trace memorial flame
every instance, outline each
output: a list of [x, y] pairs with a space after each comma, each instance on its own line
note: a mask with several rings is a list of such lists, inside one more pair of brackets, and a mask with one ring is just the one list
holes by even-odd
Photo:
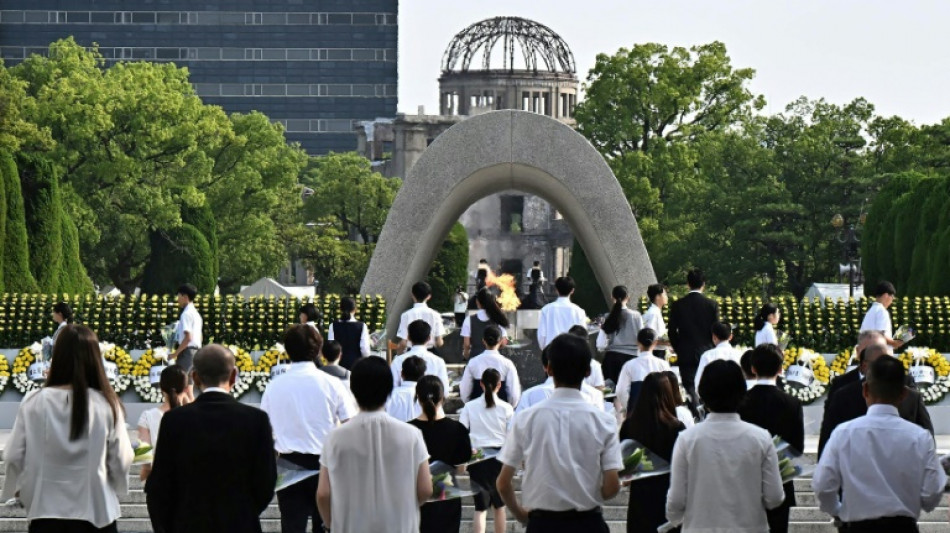
[[516, 285], [516, 281], [513, 275], [509, 274], [503, 274], [497, 277], [490, 269], [486, 281], [487, 287], [496, 286], [500, 289], [500, 294], [497, 299], [499, 306], [503, 311], [508, 312], [516, 311], [519, 307], [521, 303], [520, 299], [517, 294]]

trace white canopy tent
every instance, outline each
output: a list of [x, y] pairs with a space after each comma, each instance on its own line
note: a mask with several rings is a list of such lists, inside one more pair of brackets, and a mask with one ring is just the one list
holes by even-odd
[[[843, 300], [847, 302], [849, 298], [849, 284], [827, 283], [814, 283], [804, 295], [804, 299], [811, 300], [818, 297], [823, 305], [829, 297], [832, 301]], [[856, 285], [854, 288], [854, 298], [857, 300], [864, 297], [864, 289], [863, 285]]]
[[275, 280], [271, 278], [266, 277], [258, 280], [252, 284], [242, 288], [239, 294], [244, 297], [265, 296], [273, 296], [278, 298], [283, 296], [304, 299], [313, 299], [315, 295], [315, 288], [311, 286], [283, 286]]

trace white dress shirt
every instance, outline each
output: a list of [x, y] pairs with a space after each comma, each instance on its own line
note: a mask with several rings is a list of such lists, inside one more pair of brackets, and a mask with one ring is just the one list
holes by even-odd
[[568, 331], [571, 327], [578, 325], [587, 326], [588, 318], [585, 311], [577, 305], [572, 303], [569, 297], [560, 297], [553, 302], [546, 305], [541, 309], [537, 333], [537, 337], [540, 348], [543, 349], [557, 336]]
[[657, 334], [658, 339], [668, 332], [663, 317], [661, 308], [654, 304], [651, 304], [647, 310], [642, 316], [643, 327], [653, 329]]
[[768, 431], [740, 420], [739, 415], [734, 413], [710, 413], [705, 421], [681, 432], [675, 444], [672, 457], [670, 487], [667, 499], [666, 517], [671, 523], [683, 523], [682, 533], [697, 532], [761, 533], [768, 531], [766, 510], [779, 506], [784, 500], [784, 492], [775, 447]]
[[202, 345], [202, 335], [203, 319], [197, 311], [193, 303], [189, 302], [182, 310], [176, 331], [176, 340], [179, 344], [183, 341], [185, 332], [189, 332], [190, 336], [188, 348], [200, 348]]
[[[370, 341], [368, 327], [364, 322], [364, 326], [362, 329], [359, 344], [360, 351], [362, 356], [365, 357], [370, 355]], [[335, 340], [334, 335], [334, 329], [332, 323], [328, 329], [327, 340], [331, 341]], [[345, 322], [357, 322], [359, 321], [352, 317]]]
[[361, 412], [348, 422], [332, 432], [327, 439], [321, 459], [321, 465], [326, 468], [330, 477], [333, 533], [405, 532], [418, 531], [420, 522], [419, 506], [416, 497], [418, 472], [421, 465], [426, 464], [429, 456], [421, 431], [412, 425], [394, 419], [382, 411]]
[[516, 367], [512, 361], [495, 350], [486, 350], [469, 361], [463, 372], [460, 384], [460, 398], [467, 403], [474, 390], [476, 380], [480, 381], [482, 375], [487, 369], [492, 368], [498, 371], [503, 381], [509, 404], [517, 405], [521, 395], [521, 386]]
[[121, 514], [119, 498], [128, 492], [128, 474], [133, 458], [133, 450], [129, 440], [122, 408], [117, 409], [114, 419], [111, 406], [102, 394], [92, 388], [88, 390], [89, 415], [87, 426], [80, 439], [70, 441], [72, 389], [45, 387], [27, 394], [20, 403], [13, 429], [3, 454], [6, 470], [2, 499], [12, 499], [17, 491], [25, 507], [27, 519], [57, 518], [86, 521], [101, 529], [117, 520]]
[[[946, 481], [946, 476], [937, 457], [933, 438], [927, 430], [901, 418], [895, 406], [876, 404], [870, 406], [866, 415], [840, 425], [833, 432], [825, 447], [813, 477], [812, 486], [820, 505], [821, 510], [846, 522], [901, 516], [917, 519], [922, 510], [930, 512], [939, 504]], [[839, 489], [843, 495], [839, 500]]]
[[779, 345], [778, 337], [771, 322], [766, 322], [763, 327], [763, 328], [756, 332], [754, 339], [754, 346], [758, 346], [762, 344], [773, 344], [777, 346]]
[[416, 398], [416, 387], [417, 383], [413, 381], [403, 381], [402, 385], [395, 387], [385, 405], [385, 411], [394, 418], [403, 422], [407, 422], [419, 417], [422, 413], [422, 409]]
[[319, 370], [313, 362], [293, 362], [285, 373], [270, 382], [262, 397], [261, 408], [269, 416], [275, 439], [275, 451], [284, 454], [293, 452], [316, 455], [321, 454], [326, 439], [330, 432], [342, 422], [355, 416], [358, 409], [349, 391], [342, 381]]
[[874, 302], [869, 309], [864, 317], [859, 331], [878, 331], [883, 333], [886, 338], [892, 338], [892, 324], [890, 316], [887, 309], [880, 302]]
[[158, 434], [160, 427], [160, 423], [164, 413], [161, 409], [156, 407], [145, 410], [140, 416], [137, 426], [140, 429], [146, 429], [149, 433], [149, 440], [148, 444], [152, 446], [152, 452], [153, 458], [157, 442]]
[[431, 328], [430, 339], [426, 345], [428, 348], [434, 347], [434, 339], [444, 336], [444, 326], [442, 318], [438, 311], [432, 309], [425, 302], [421, 303], [415, 303], [412, 308], [402, 313], [399, 324], [396, 337], [408, 340], [408, 325], [417, 320], [422, 320], [429, 324]]
[[[472, 315], [466, 316], [460, 329], [460, 337], [471, 337], [471, 325]], [[479, 309], [476, 314], [480, 321], [485, 322], [490, 320], [487, 313], [484, 309]], [[500, 330], [502, 339], [507, 336], [507, 332], [505, 328], [499, 325], [492, 323]], [[482, 342], [482, 339], [472, 339], [469, 341], [473, 343], [478, 342]]]
[[459, 422], [468, 428], [472, 446], [476, 448], [500, 448], [504, 444], [508, 428], [514, 415], [514, 410], [510, 404], [495, 397], [495, 406], [490, 408], [486, 404], [485, 396], [484, 395], [466, 404], [459, 414]]
[[463, 314], [467, 313], [468, 309], [468, 301], [469, 297], [467, 293], [462, 292], [454, 294], [454, 312], [457, 314]]
[[687, 428], [693, 427], [695, 424], [695, 420], [691, 412], [685, 405], [676, 406], [676, 413], [677, 417], [684, 425]]
[[734, 349], [728, 341], [722, 341], [712, 349], [703, 353], [698, 364], [694, 382], [698, 390], [705, 367], [710, 363], [717, 360], [729, 360], [734, 362], [738, 365], [740, 363], [741, 355], [738, 351]]
[[592, 358], [590, 366], [590, 374], [585, 378], [584, 382], [595, 388], [605, 387], [605, 380], [602, 369], [602, 364]]
[[518, 469], [524, 463], [522, 487], [522, 504], [526, 509], [554, 511], [589, 510], [605, 504], [601, 492], [604, 472], [623, 469], [615, 417], [591, 406], [578, 389], [557, 388], [549, 399], [515, 417], [512, 423], [512, 428], [498, 459], [502, 464]]
[[621, 408], [626, 409], [629, 399], [631, 387], [631, 383], [642, 381], [651, 373], [668, 371], [672, 368], [667, 361], [653, 355], [652, 352], [640, 352], [638, 356], [626, 362], [623, 366], [620, 372], [616, 389], [617, 398], [620, 402]]
[[[530, 388], [524, 391], [516, 405], [515, 412], [517, 414], [546, 400], [553, 395], [555, 388], [553, 377], [549, 377], [543, 383]], [[606, 411], [603, 392], [583, 382], [581, 392], [585, 399], [593, 406], [598, 409]]]
[[407, 358], [413, 356], [419, 357], [425, 361], [426, 365], [425, 375], [430, 375], [438, 377], [443, 384], [444, 390], [447, 395], [450, 390], [450, 383], [445, 362], [441, 357], [430, 352], [424, 346], [412, 346], [408, 351], [396, 357], [391, 364], [391, 370], [394, 380], [394, 386], [399, 387], [403, 382], [401, 375], [403, 362]]

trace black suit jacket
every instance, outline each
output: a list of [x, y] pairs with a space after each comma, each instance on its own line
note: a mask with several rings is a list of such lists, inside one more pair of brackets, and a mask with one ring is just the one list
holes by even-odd
[[[845, 422], [866, 415], [868, 409], [866, 401], [863, 396], [863, 382], [859, 379], [837, 389], [834, 395], [830, 395], [826, 399], [825, 411], [820, 430], [818, 453], [820, 457], [829, 438], [836, 427]], [[932, 434], [934, 433], [932, 422], [921, 395], [918, 391], [908, 386], [908, 395], [898, 409], [901, 417], [926, 429]]]
[[700, 293], [692, 292], [671, 303], [669, 318], [668, 331], [671, 344], [678, 356], [679, 365], [691, 368], [697, 368], [701, 356], [704, 352], [714, 347], [712, 340], [711, 330], [713, 325], [718, 319], [718, 304], [714, 301]]
[[[747, 391], [744, 401], [739, 410], [739, 414], [742, 420], [766, 429], [773, 436], [779, 436], [793, 448], [799, 451], [804, 451], [804, 426], [803, 407], [801, 402], [778, 387], [766, 385], [757, 385]], [[793, 482], [784, 484], [785, 494], [784, 506], [795, 506], [796, 502]]]
[[273, 499], [276, 478], [276, 464], [271, 426], [267, 414], [260, 410], [240, 403], [226, 393], [208, 392], [200, 395], [194, 403], [166, 412], [161, 422], [152, 471], [145, 486], [149, 514], [156, 533], [261, 533], [260, 515]]

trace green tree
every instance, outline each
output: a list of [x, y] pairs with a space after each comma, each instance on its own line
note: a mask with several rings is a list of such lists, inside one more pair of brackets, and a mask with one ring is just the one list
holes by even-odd
[[87, 294], [94, 291], [94, 286], [81, 260], [80, 254], [78, 228], [68, 217], [64, 216], [61, 219], [62, 226], [63, 258], [61, 282], [56, 292], [74, 294]]
[[457, 221], [453, 226], [438, 252], [426, 276], [426, 280], [432, 286], [432, 297], [429, 306], [441, 310], [452, 310], [454, 303], [453, 297], [457, 286], [465, 286], [467, 279], [467, 270], [469, 255], [469, 243], [465, 227]]
[[199, 207], [183, 206], [181, 215], [184, 223], [189, 224], [196, 228], [205, 238], [208, 244], [213, 277], [217, 283], [219, 271], [219, 260], [220, 262], [217, 232], [217, 228], [214, 216], [210, 206], [203, 205]]
[[589, 317], [607, 312], [607, 305], [604, 299], [603, 292], [589, 263], [588, 257], [576, 239], [572, 246], [571, 258], [568, 275], [574, 279], [576, 288], [572, 300], [586, 311]]
[[28, 244], [24, 205], [18, 172], [15, 162], [11, 154], [0, 151], [0, 173], [6, 201], [6, 220], [5, 235], [3, 243], [3, 276], [5, 289], [10, 292], [29, 293], [38, 292], [38, 287], [30, 269]]
[[182, 283], [193, 283], [201, 294], [213, 293], [216, 282], [214, 276], [213, 259], [208, 242], [200, 230], [188, 223], [172, 230], [152, 232], [150, 236], [151, 258], [145, 269], [142, 288], [145, 294], [172, 294]]
[[35, 154], [24, 154], [18, 162], [19, 171], [24, 200], [31, 270], [42, 292], [53, 292], [58, 290], [63, 277], [63, 248], [62, 227], [63, 209], [55, 167], [49, 159], [28, 157]]
[[868, 296], [873, 290], [873, 285], [883, 279], [893, 279], [895, 273], [894, 236], [894, 224], [896, 213], [893, 208], [896, 201], [902, 196], [910, 192], [925, 176], [914, 171], [890, 176], [883, 176], [879, 178], [884, 183], [871, 204], [864, 230], [861, 247], [862, 267], [866, 278], [865, 291]]

